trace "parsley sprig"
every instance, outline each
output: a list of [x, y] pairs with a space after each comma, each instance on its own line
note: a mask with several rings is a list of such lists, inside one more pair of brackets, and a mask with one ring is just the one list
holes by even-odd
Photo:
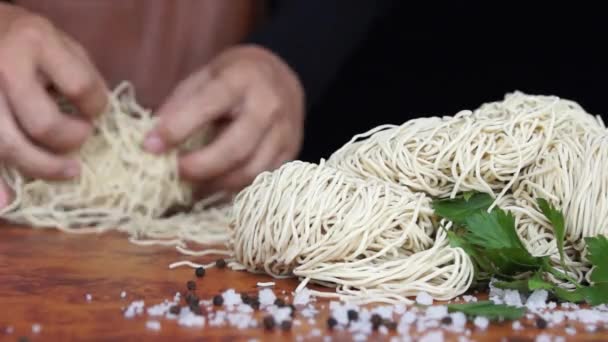
[[[452, 222], [454, 228], [447, 231], [448, 238], [452, 246], [462, 248], [471, 258], [475, 267], [475, 281], [484, 283], [493, 278], [498, 280], [494, 286], [505, 288], [515, 289], [526, 292], [542, 289], [549, 291], [562, 300], [573, 302], [586, 302], [592, 305], [608, 303], [608, 239], [601, 235], [585, 239], [588, 251], [587, 257], [593, 268], [589, 284], [580, 284], [567, 274], [568, 268], [564, 258], [565, 224], [563, 213], [549, 204], [544, 198], [537, 199], [538, 206], [552, 226], [563, 271], [555, 267], [547, 256], [537, 257], [530, 254], [517, 234], [514, 215], [497, 207], [489, 209], [494, 199], [487, 193], [470, 192], [453, 199], [439, 199], [433, 201], [433, 207], [437, 216]], [[548, 281], [549, 274], [574, 285], [575, 290], [569, 291]], [[489, 309], [486, 305], [469, 305], [466, 309], [480, 312]], [[505, 308], [494, 308], [499, 312], [506, 313]]]

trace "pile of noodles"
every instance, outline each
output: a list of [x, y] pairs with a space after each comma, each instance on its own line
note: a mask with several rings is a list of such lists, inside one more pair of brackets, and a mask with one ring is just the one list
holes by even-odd
[[[85, 168], [78, 181], [50, 182], [25, 178], [13, 168], [1, 167], [0, 174], [17, 195], [12, 204], [0, 212], [1, 218], [38, 227], [56, 227], [69, 232], [97, 232], [114, 229], [129, 233], [134, 243], [145, 244], [157, 243], [175, 245], [181, 253], [192, 256], [222, 253], [228, 255], [233, 269], [301, 279], [300, 289], [311, 282], [335, 288], [335, 292], [317, 292], [318, 295], [365, 301], [408, 302], [408, 298], [424, 290], [437, 299], [450, 299], [466, 291], [475, 277], [472, 262], [462, 249], [450, 246], [443, 228], [450, 229], [450, 224], [435, 217], [431, 204], [433, 198], [450, 197], [472, 190], [493, 194], [494, 205], [514, 213], [519, 236], [533, 255], [548, 255], [559, 265], [554, 232], [536, 205], [535, 198], [543, 197], [562, 210], [566, 218], [566, 271], [581, 282], [589, 273], [589, 264], [585, 258], [584, 237], [608, 233], [608, 132], [601, 120], [587, 113], [577, 103], [552, 96], [533, 96], [517, 92], [508, 94], [503, 101], [488, 103], [473, 111], [462, 111], [451, 117], [418, 118], [399, 125], [384, 125], [356, 136], [328, 159], [317, 164], [293, 161], [274, 171], [262, 173], [228, 205], [217, 205], [214, 196], [195, 203], [190, 186], [179, 179], [175, 151], [163, 156], [150, 155], [141, 150], [142, 139], [155, 122], [150, 112], [138, 106], [130, 86], [124, 83], [110, 95], [110, 106], [97, 123], [95, 135], [78, 152]], [[195, 252], [185, 247], [188, 242], [203, 244], [225, 243], [226, 249]], [[205, 144], [206, 131], [184, 144], [180, 150], [196, 148]], [[173, 206], [194, 206], [191, 210], [170, 216], [164, 214]], [[188, 261], [180, 261], [170, 266], [211, 267]]]

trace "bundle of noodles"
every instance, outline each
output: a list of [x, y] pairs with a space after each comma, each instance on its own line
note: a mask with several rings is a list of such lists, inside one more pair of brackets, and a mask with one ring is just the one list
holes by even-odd
[[525, 167], [533, 164], [546, 150], [556, 133], [556, 129], [573, 125], [577, 127], [597, 127], [597, 121], [585, 112], [575, 103], [554, 97], [531, 96], [518, 92], [507, 95], [504, 101], [485, 104], [475, 111], [461, 111], [453, 117], [435, 118], [422, 118], [409, 121], [400, 126], [382, 126], [357, 136], [330, 157], [328, 164], [355, 175], [376, 178], [406, 186], [415, 191], [422, 191], [437, 197], [454, 196], [460, 192], [472, 190], [495, 194], [500, 198], [507, 192]]
[[[129, 232], [134, 238], [149, 237], [180, 240], [185, 236], [193, 236], [186, 232], [198, 229], [200, 219], [212, 219], [212, 223], [225, 221], [225, 210], [210, 216], [201, 205], [188, 217], [183, 214], [170, 218], [161, 218], [170, 207], [193, 205], [192, 188], [179, 179], [177, 163], [177, 150], [161, 156], [145, 153], [141, 147], [145, 134], [153, 128], [155, 120], [149, 111], [136, 104], [133, 88], [127, 83], [122, 83], [109, 96], [109, 107], [95, 122], [95, 131], [76, 154], [82, 165], [81, 175], [77, 180], [55, 182], [26, 178], [13, 168], [0, 167], [0, 174], [15, 193], [15, 198], [11, 205], [0, 211], [0, 217], [15, 222], [37, 227], [54, 227], [73, 232], [103, 231], [109, 229], [118, 229]], [[204, 132], [185, 143], [183, 150], [201, 146], [205, 141]], [[207, 233], [213, 239], [226, 239], [226, 232]]]
[[472, 279], [473, 270], [470, 260], [461, 249], [449, 247], [444, 234], [437, 232], [431, 218], [430, 200], [424, 193], [413, 193], [404, 187], [396, 187], [390, 183], [353, 177], [331, 167], [292, 161], [273, 173], [267, 172], [258, 176], [252, 185], [240, 193], [235, 199], [231, 246], [237, 265], [251, 272], [263, 272], [277, 277], [293, 275], [304, 279], [300, 286], [305, 286], [308, 281], [338, 288], [335, 295], [342, 298], [353, 297], [367, 301], [408, 301], [406, 297], [425, 290], [436, 298], [447, 299], [466, 291]]

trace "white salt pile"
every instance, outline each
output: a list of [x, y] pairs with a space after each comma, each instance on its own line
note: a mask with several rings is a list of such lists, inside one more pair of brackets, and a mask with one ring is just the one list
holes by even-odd
[[161, 323], [158, 321], [154, 320], [150, 320], [146, 322], [146, 328], [150, 330], [159, 331], [161, 330]]

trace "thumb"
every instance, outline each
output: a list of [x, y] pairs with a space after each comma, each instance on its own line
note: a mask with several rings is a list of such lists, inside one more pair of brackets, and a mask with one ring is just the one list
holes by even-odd
[[12, 199], [12, 192], [10, 188], [5, 182], [4, 180], [0, 178], [0, 210], [4, 209], [6, 207], [11, 203]]

